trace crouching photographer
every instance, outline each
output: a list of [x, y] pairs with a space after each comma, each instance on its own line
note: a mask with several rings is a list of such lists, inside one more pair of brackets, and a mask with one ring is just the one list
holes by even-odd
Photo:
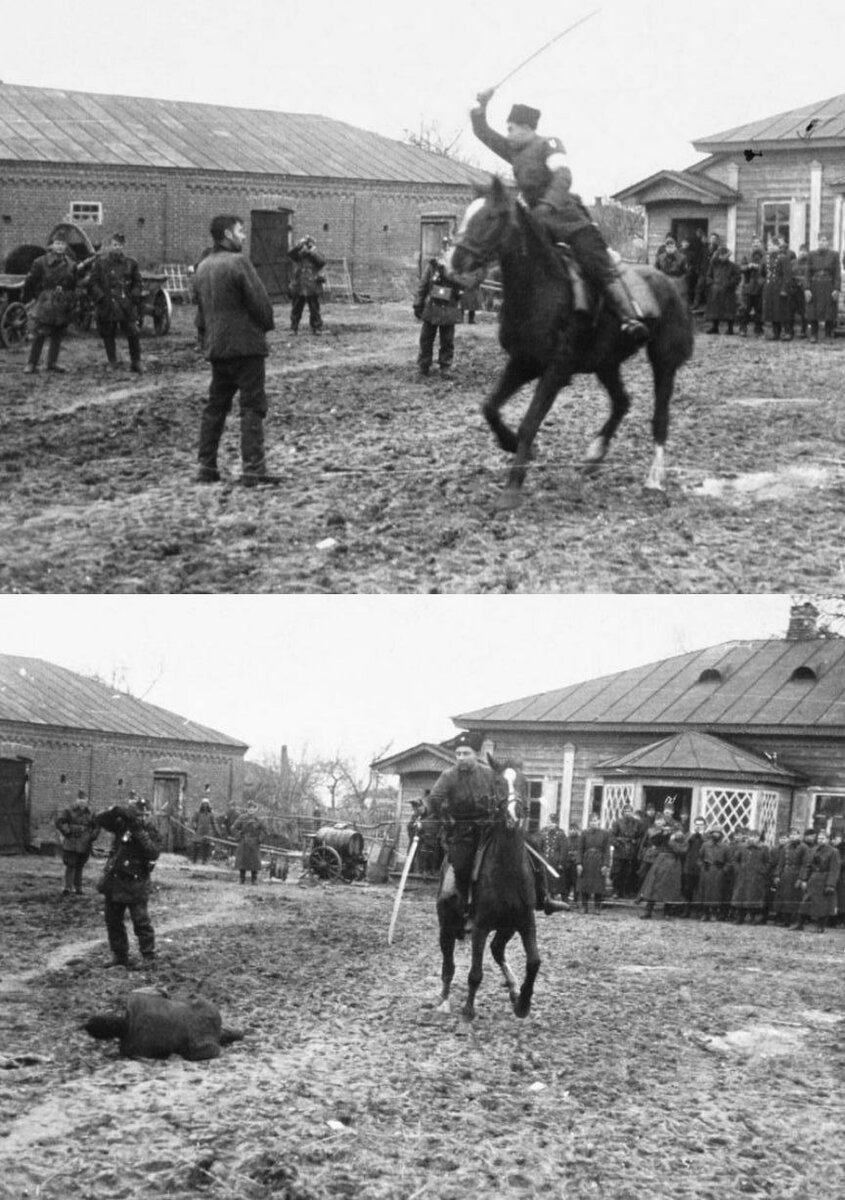
[[104, 915], [108, 939], [113, 958], [112, 965], [129, 967], [129, 945], [124, 916], [128, 910], [142, 958], [151, 966], [155, 961], [155, 936], [148, 910], [151, 872], [160, 853], [160, 836], [151, 822], [147, 801], [131, 792], [127, 806], [116, 805], [98, 814], [96, 820], [97, 826], [113, 834], [114, 839], [98, 889], [104, 896]]

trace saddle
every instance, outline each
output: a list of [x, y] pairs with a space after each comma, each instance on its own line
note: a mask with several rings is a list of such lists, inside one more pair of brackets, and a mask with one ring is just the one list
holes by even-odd
[[[639, 309], [644, 319], [660, 317], [660, 309], [658, 303], [645, 275], [635, 265], [623, 263], [615, 252], [611, 251], [611, 256], [615, 264], [619, 280]], [[584, 313], [595, 318], [598, 312], [597, 301], [588, 285], [578, 262], [571, 249], [567, 243], [557, 242], [555, 246], [561, 264], [568, 273], [572, 287], [574, 308], [576, 312]]]

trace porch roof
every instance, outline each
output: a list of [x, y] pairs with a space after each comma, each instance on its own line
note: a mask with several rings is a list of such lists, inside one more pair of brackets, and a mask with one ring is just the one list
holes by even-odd
[[771, 761], [712, 736], [696, 732], [683, 732], [640, 748], [630, 753], [605, 760], [597, 764], [596, 771], [623, 777], [639, 776], [643, 777], [666, 776], [704, 779], [766, 782], [774, 785], [791, 786], [797, 783], [800, 777]]
[[680, 201], [705, 205], [727, 205], [738, 201], [739, 193], [721, 182], [688, 170], [676, 171], [664, 169], [614, 194], [612, 198], [621, 203], [632, 203], [644, 205], [657, 202]]

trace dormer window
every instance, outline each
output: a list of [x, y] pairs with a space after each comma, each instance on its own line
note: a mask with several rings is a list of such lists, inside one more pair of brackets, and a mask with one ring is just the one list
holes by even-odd
[[721, 682], [722, 680], [722, 674], [717, 668], [707, 668], [699, 675], [698, 683]]
[[809, 681], [813, 682], [817, 680], [817, 674], [810, 666], [802, 665], [794, 670], [791, 676], [791, 681]]

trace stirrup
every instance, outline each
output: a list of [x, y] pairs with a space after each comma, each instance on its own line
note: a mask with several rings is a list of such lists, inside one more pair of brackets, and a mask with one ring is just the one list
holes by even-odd
[[623, 318], [621, 324], [621, 331], [623, 335], [637, 341], [647, 341], [650, 335], [648, 328], [642, 320], [634, 317]]

